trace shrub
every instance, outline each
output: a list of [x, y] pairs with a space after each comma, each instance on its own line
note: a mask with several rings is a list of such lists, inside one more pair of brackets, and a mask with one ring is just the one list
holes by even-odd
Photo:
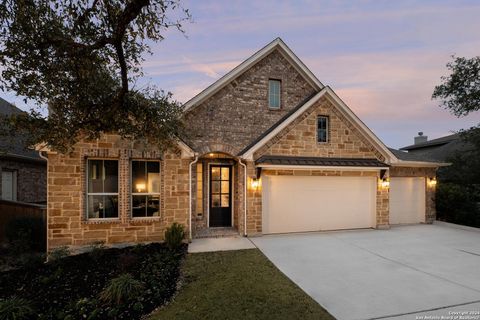
[[114, 303], [118, 304], [122, 303], [127, 302], [137, 297], [141, 294], [144, 287], [143, 283], [133, 278], [133, 276], [127, 273], [125, 273], [111, 280], [108, 285], [100, 294], [100, 299], [107, 303], [114, 304]]
[[38, 217], [22, 217], [20, 218], [16, 218], [8, 222], [6, 229], [6, 237], [15, 253], [22, 253], [33, 250], [38, 251], [45, 251], [45, 245], [46, 241], [45, 228], [42, 218]]
[[67, 246], [63, 246], [54, 249], [49, 253], [48, 258], [49, 261], [53, 261], [61, 259], [66, 257], [70, 255], [70, 251], [68, 247]]
[[166, 229], [165, 234], [165, 241], [168, 247], [173, 250], [179, 248], [185, 236], [184, 226], [175, 222], [171, 226]]
[[0, 320], [26, 320], [31, 319], [34, 315], [34, 311], [30, 304], [27, 300], [20, 298], [14, 296], [6, 300], [0, 301]]
[[450, 183], [442, 183], [438, 185], [436, 195], [436, 205], [438, 218], [449, 222], [476, 227], [480, 227], [480, 211], [477, 203], [479, 196], [479, 191], [473, 186], [466, 186]]

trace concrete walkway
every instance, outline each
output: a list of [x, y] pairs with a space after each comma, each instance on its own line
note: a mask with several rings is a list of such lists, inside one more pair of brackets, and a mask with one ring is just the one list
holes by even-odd
[[209, 238], [193, 239], [189, 245], [188, 250], [189, 253], [205, 252], [220, 251], [239, 250], [244, 249], [251, 249], [255, 248], [252, 242], [247, 238], [240, 236], [233, 237]]
[[[442, 320], [441, 316], [452, 316], [448, 312], [469, 311], [478, 312], [480, 308], [480, 232], [453, 228], [446, 225], [416, 225], [396, 227], [389, 230], [369, 230], [264, 236], [250, 239], [277, 267], [338, 319], [372, 319], [381, 318], [404, 319], [425, 319]], [[462, 318], [466, 320], [480, 320], [480, 314], [473, 313], [471, 318]]]

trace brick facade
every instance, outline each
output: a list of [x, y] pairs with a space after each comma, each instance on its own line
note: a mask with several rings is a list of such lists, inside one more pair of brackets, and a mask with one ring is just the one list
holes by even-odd
[[2, 177], [1, 172], [3, 170], [16, 172], [17, 182], [17, 201], [23, 202], [40, 203], [45, 203], [47, 199], [47, 166], [46, 162], [38, 161], [30, 161], [18, 160], [3, 158], [0, 161], [0, 196], [2, 193], [2, 182], [1, 184]]
[[[198, 163], [202, 164], [202, 194], [197, 196], [197, 164], [190, 166], [195, 158], [182, 158], [179, 152], [166, 151], [163, 155], [150, 146], [123, 140], [115, 135], [106, 135], [97, 141], [82, 141], [76, 145], [72, 153], [66, 155], [48, 153], [48, 249], [64, 245], [81, 246], [100, 241], [109, 244], [131, 242], [161, 241], [166, 227], [175, 222], [185, 225], [187, 231], [191, 225], [193, 236], [208, 228], [209, 185], [208, 164], [228, 164], [232, 166], [233, 227], [241, 234], [258, 235], [262, 233], [262, 186], [253, 189], [251, 181], [257, 176], [254, 160], [263, 155], [271, 155], [377, 159], [382, 162], [387, 161], [382, 153], [374, 147], [366, 135], [350, 122], [329, 98], [325, 97], [315, 103], [256, 152], [251, 160], [240, 159], [237, 154], [291, 111], [316, 93], [315, 89], [301, 76], [280, 51], [275, 50], [203, 102], [185, 113], [184, 119], [191, 131], [186, 143], [199, 155]], [[119, 219], [105, 221], [91, 221], [86, 218], [86, 164], [88, 158], [100, 158], [117, 159], [119, 163]], [[161, 215], [157, 217], [137, 219], [131, 217], [130, 164], [132, 159], [159, 160], [161, 165]], [[380, 170], [309, 170], [276, 170], [264, 169], [261, 175], [358, 176], [376, 177], [378, 182], [376, 193], [376, 228], [389, 228], [389, 189], [381, 185], [379, 178]], [[273, 110], [268, 107], [268, 79], [281, 80], [281, 109]], [[420, 168], [390, 167], [389, 176], [435, 176], [435, 168]], [[329, 122], [328, 143], [317, 143], [317, 116], [328, 116]], [[431, 222], [435, 218], [434, 187], [426, 185], [426, 221]], [[241, 163], [246, 163], [247, 192], [245, 196], [244, 169]], [[202, 201], [201, 212], [197, 212], [197, 201]], [[244, 223], [245, 203], [247, 224]], [[189, 222], [189, 210], [193, 216]]]
[[[224, 152], [231, 155], [235, 155], [271, 126], [308, 97], [316, 92], [283, 56], [279, 51], [274, 51], [247, 71], [204, 102], [194, 108], [185, 115], [185, 120], [192, 132], [188, 143], [193, 149], [201, 154], [212, 152]], [[268, 79], [281, 79], [281, 109], [272, 111], [268, 106]]]
[[[181, 159], [180, 154], [169, 151], [164, 154], [142, 145], [123, 140], [115, 135], [105, 135], [99, 140], [92, 142], [83, 141], [77, 144], [70, 154], [48, 153], [48, 246], [49, 250], [59, 246], [81, 246], [91, 244], [99, 241], [108, 244], [132, 242], [162, 241], [165, 228], [175, 222], [188, 226], [189, 180], [189, 159]], [[119, 214], [118, 219], [97, 220], [88, 220], [86, 213], [86, 167], [87, 159], [113, 159], [119, 161], [119, 198], [118, 202]], [[137, 218], [131, 218], [130, 191], [130, 163], [131, 159], [140, 160], [159, 160], [161, 169], [161, 193], [160, 198], [161, 208], [159, 217]]]

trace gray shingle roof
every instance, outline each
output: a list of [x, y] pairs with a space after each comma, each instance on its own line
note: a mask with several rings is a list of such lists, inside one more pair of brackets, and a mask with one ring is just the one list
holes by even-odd
[[[26, 140], [25, 136], [18, 135], [12, 138], [11, 136], [0, 136], [0, 157], [7, 158], [29, 161], [40, 161], [42, 162], [46, 161], [39, 156], [37, 151], [28, 148], [25, 142]], [[0, 99], [0, 116], [9, 116], [17, 114], [21, 114], [23, 111], [1, 98]]]
[[440, 145], [449, 143], [449, 142], [457, 140], [460, 138], [458, 133], [430, 140], [422, 143], [415, 144], [400, 148], [400, 150], [411, 150], [423, 148], [427, 147]]

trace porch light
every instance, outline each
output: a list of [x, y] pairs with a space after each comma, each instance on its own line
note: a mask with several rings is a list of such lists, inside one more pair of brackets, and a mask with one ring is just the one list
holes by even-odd
[[137, 192], [140, 192], [145, 191], [146, 187], [145, 183], [137, 183], [136, 186]]
[[384, 177], [386, 178], [384, 178], [381, 180], [381, 184], [382, 188], [386, 188], [385, 189], [389, 187], [390, 182], [388, 178]]
[[255, 190], [258, 188], [259, 184], [259, 179], [255, 178], [252, 178], [251, 183], [251, 188]]
[[430, 177], [428, 180], [430, 186], [432, 187], [436, 186], [437, 182], [436, 177]]

